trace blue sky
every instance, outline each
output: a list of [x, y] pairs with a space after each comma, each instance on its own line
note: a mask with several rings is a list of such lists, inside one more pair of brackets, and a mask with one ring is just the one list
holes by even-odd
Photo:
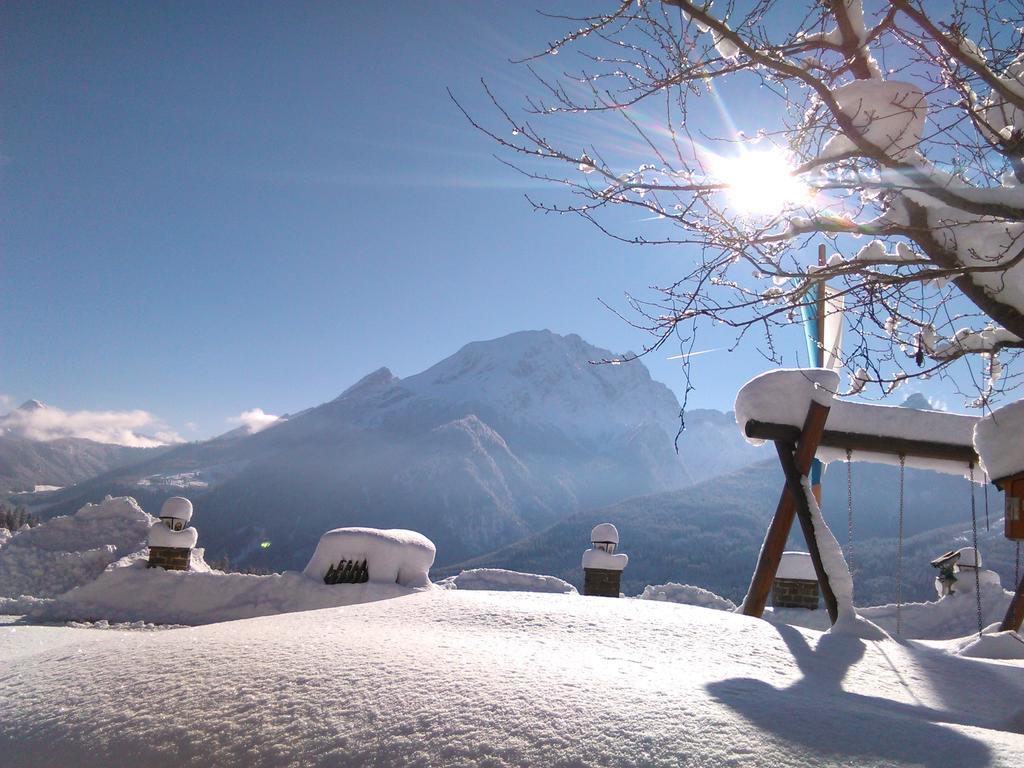
[[[524, 198], [529, 183], [492, 158], [494, 146], [465, 122], [445, 93], [450, 87], [470, 109], [488, 118], [479, 83], [482, 76], [514, 100], [531, 88], [508, 59], [539, 50], [565, 26], [535, 13], [530, 3], [172, 3], [104, 4], [5, 3], [0, 10], [0, 206], [0, 328], [0, 393], [14, 403], [32, 396], [69, 410], [145, 409], [189, 440], [230, 429], [229, 417], [256, 406], [270, 413], [291, 412], [331, 399], [360, 376], [384, 364], [401, 377], [420, 371], [468, 342], [528, 328], [551, 328], [617, 351], [640, 348], [647, 338], [599, 305], [599, 297], [625, 310], [623, 294], [672, 280], [685, 254], [679, 250], [637, 249], [614, 243], [580, 221], [534, 213]], [[699, 357], [690, 406], [728, 409], [738, 386], [766, 366], [751, 343], [736, 353], [716, 352]], [[654, 376], [682, 394], [683, 379], [670, 349], [645, 359]], [[729, 338], [710, 332], [698, 342], [703, 349], [723, 346]], [[803, 340], [796, 330], [789, 339], [794, 365]]]

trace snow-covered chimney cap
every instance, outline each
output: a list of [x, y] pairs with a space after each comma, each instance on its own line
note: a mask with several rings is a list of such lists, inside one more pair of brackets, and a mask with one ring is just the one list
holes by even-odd
[[610, 523], [603, 523], [593, 527], [590, 540], [594, 543], [610, 543], [619, 544], [619, 535], [616, 526]]
[[959, 567], [981, 567], [984, 562], [974, 547], [964, 547], [959, 550], [960, 556], [958, 563]]
[[810, 553], [798, 551], [785, 551], [782, 556], [776, 574], [776, 578], [802, 580], [818, 580]]
[[168, 499], [163, 503], [159, 517], [162, 518], [171, 518], [183, 520], [187, 523], [191, 519], [193, 512], [193, 507], [191, 502], [187, 498], [176, 496]]

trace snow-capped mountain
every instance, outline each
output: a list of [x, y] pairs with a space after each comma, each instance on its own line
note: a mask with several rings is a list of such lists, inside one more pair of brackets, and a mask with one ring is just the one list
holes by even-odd
[[[186, 492], [196, 503], [196, 524], [211, 559], [227, 553], [234, 561], [276, 568], [301, 566], [323, 530], [344, 525], [415, 528], [437, 543], [439, 564], [465, 559], [519, 539], [573, 513], [637, 495], [686, 487], [692, 480], [672, 443], [678, 427], [678, 401], [668, 388], [652, 379], [641, 362], [595, 365], [591, 362], [620, 357], [572, 335], [530, 331], [470, 344], [423, 372], [401, 380], [384, 368], [367, 375], [331, 401], [290, 416], [255, 434], [230, 433], [204, 443], [183, 445], [128, 470], [112, 472], [63, 495], [54, 511], [69, 512], [108, 493], [135, 495], [148, 510], [173, 493]], [[701, 447], [707, 456], [718, 450], [714, 441]]]
[[51, 409], [39, 400], [30, 399], [10, 413], [0, 416], [0, 493], [31, 491], [38, 486], [66, 486], [91, 478], [115, 468], [135, 463], [163, 452], [164, 448], [144, 448], [106, 443], [79, 437], [61, 437], [45, 440], [36, 439], [27, 426]]

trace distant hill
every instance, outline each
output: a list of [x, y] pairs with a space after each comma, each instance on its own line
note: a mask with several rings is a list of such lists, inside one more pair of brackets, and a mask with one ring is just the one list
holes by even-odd
[[[599, 522], [612, 522], [620, 529], [620, 550], [631, 556], [622, 581], [625, 594], [638, 594], [645, 585], [674, 581], [703, 587], [738, 602], [745, 594], [763, 538], [781, 491], [782, 476], [777, 462], [769, 461], [684, 489], [630, 499], [599, 510], [574, 515], [529, 538], [479, 558], [437, 571], [438, 578], [465, 568], [494, 567], [554, 575], [582, 588], [581, 554], [588, 545], [591, 527]], [[924, 471], [907, 470], [905, 494], [904, 599], [932, 599], [934, 571], [927, 562], [941, 552], [966, 545], [970, 530], [970, 496], [966, 479]], [[857, 601], [865, 605], [895, 601], [898, 516], [898, 468], [857, 462], [852, 466], [854, 490], [854, 562]], [[985, 532], [982, 492], [977, 489], [981, 550], [988, 564], [1000, 572], [1007, 587], [1013, 580], [1013, 544], [1002, 537], [1001, 495], [990, 492], [991, 531]], [[835, 463], [825, 475], [823, 508], [826, 519], [844, 549], [847, 543], [847, 495], [845, 465]], [[805, 549], [798, 523], [794, 523], [789, 548]]]
[[152, 513], [169, 494], [184, 493], [194, 500], [201, 544], [212, 559], [227, 554], [234, 562], [278, 569], [302, 567], [323, 530], [344, 525], [415, 528], [437, 543], [439, 564], [467, 559], [529, 535], [571, 514], [638, 495], [684, 487], [693, 481], [685, 460], [693, 460], [700, 474], [713, 471], [717, 454], [730, 469], [743, 449], [753, 462], [761, 454], [740, 442], [737, 431], [721, 428], [729, 417], [709, 412], [696, 414], [676, 456], [672, 443], [678, 427], [679, 403], [667, 387], [653, 380], [641, 362], [597, 366], [591, 362], [617, 356], [574, 335], [563, 336], [546, 331], [528, 331], [469, 345], [422, 373], [400, 380], [385, 368], [369, 374], [333, 400], [282, 420], [254, 435], [240, 429], [206, 442], [182, 445], [130, 469], [111, 471], [60, 495], [48, 514], [69, 512], [108, 493], [133, 495]]

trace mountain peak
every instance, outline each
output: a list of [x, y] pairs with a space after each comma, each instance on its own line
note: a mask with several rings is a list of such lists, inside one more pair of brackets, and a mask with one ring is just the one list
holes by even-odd
[[48, 407], [43, 403], [36, 399], [29, 399], [20, 405], [17, 410], [22, 411], [31, 412], [45, 409]]
[[399, 381], [387, 367], [381, 367], [360, 379], [342, 392], [338, 399], [344, 398], [360, 392], [389, 385]]

